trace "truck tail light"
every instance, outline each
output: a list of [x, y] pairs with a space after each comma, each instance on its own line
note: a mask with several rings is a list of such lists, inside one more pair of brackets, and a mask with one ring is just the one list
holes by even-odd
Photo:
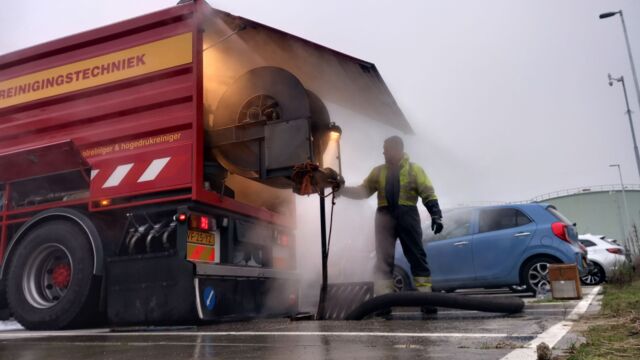
[[178, 213], [180, 214], [175, 215], [174, 219], [179, 222], [185, 222], [187, 219], [187, 214], [183, 213]]
[[199, 228], [202, 230], [208, 230], [210, 229], [210, 225], [209, 218], [205, 216], [201, 216], [200, 219], [200, 224]]
[[298, 298], [297, 294], [292, 292], [289, 296], [289, 306], [296, 306], [298, 303]]
[[209, 231], [215, 230], [214, 220], [204, 215], [192, 214], [189, 217], [189, 228], [194, 230]]
[[551, 226], [552, 231], [555, 236], [564, 241], [570, 244], [572, 244], [572, 243], [567, 234], [567, 225], [561, 222], [553, 222]]
[[286, 234], [280, 234], [278, 237], [278, 244], [284, 246], [288, 246], [289, 244], [289, 236]]
[[614, 254], [623, 255], [623, 250], [620, 248], [607, 248], [606, 250], [610, 253]]

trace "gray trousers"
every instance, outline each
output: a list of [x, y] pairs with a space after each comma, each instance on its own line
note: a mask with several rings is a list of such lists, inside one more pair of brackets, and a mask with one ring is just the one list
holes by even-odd
[[430, 277], [430, 272], [427, 262], [426, 254], [422, 242], [422, 230], [418, 210], [416, 206], [398, 206], [393, 209], [389, 207], [379, 207], [376, 212], [375, 223], [376, 249], [377, 258], [375, 268], [377, 279], [391, 279], [393, 274], [396, 240], [399, 239], [403, 252], [411, 267], [411, 270], [414, 277], [419, 276]]

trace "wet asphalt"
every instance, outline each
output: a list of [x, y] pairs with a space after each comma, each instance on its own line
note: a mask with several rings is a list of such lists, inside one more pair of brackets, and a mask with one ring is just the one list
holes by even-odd
[[[0, 330], [0, 360], [24, 360], [151, 359], [155, 360], [196, 359], [394, 359], [499, 359], [515, 349], [521, 347], [553, 325], [565, 319], [576, 305], [577, 301], [546, 303], [534, 303], [532, 298], [528, 298], [524, 313], [513, 315], [475, 312], [441, 308], [437, 315], [423, 316], [417, 309], [409, 308], [394, 309], [392, 320], [372, 319], [361, 321], [291, 321], [287, 319], [267, 319], [193, 327], [138, 329], [100, 329], [48, 332], [37, 332], [15, 329], [16, 323], [4, 322], [5, 330]], [[480, 291], [485, 296], [510, 295], [506, 291]]]

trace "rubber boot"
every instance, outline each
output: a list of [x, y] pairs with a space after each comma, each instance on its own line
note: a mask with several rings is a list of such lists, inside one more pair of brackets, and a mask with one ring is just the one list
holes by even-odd
[[[425, 277], [415, 276], [414, 281], [415, 287], [418, 292], [432, 292], [432, 285], [430, 277]], [[427, 305], [421, 307], [421, 313], [428, 315], [437, 314], [438, 311], [436, 307]]]
[[[374, 296], [378, 296], [394, 292], [393, 280], [389, 279], [390, 280], [378, 280], [374, 282]], [[375, 313], [374, 312], [374, 316], [383, 318], [389, 320], [392, 314], [391, 307], [386, 309], [380, 310]]]

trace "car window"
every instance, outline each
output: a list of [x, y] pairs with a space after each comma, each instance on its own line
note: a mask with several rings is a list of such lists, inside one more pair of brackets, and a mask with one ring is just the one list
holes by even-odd
[[488, 232], [517, 227], [530, 223], [532, 221], [521, 211], [514, 208], [498, 208], [496, 209], [484, 209], [480, 211], [479, 226], [479, 232]]
[[597, 245], [593, 242], [589, 240], [584, 240], [580, 239], [579, 242], [586, 247], [590, 247], [595, 246]]
[[443, 221], [444, 229], [439, 235], [433, 235], [430, 229], [426, 229], [425, 232], [424, 241], [427, 242], [443, 240], [468, 235], [470, 235], [472, 230], [472, 209], [466, 209], [462, 210], [457, 210], [443, 213]]

